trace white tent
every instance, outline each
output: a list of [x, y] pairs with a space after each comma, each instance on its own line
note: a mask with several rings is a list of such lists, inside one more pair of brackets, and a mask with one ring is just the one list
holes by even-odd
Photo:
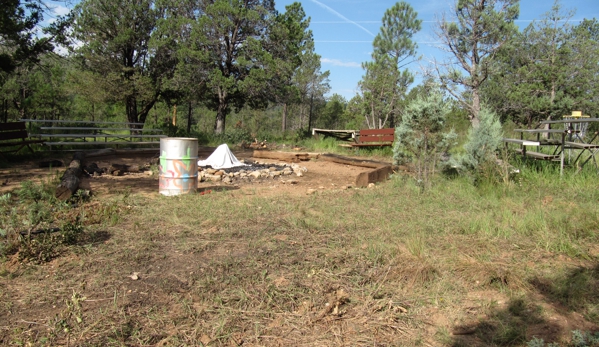
[[239, 166], [243, 166], [247, 165], [238, 160], [230, 150], [226, 143], [218, 146], [214, 152], [205, 160], [198, 160], [198, 166], [202, 167], [209, 166], [215, 169], [225, 169]]

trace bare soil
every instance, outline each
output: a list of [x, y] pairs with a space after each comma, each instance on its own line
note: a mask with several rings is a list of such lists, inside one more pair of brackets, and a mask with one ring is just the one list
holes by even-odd
[[[285, 195], [299, 195], [306, 194], [310, 189], [323, 191], [328, 190], [339, 190], [354, 187], [357, 176], [362, 172], [373, 170], [368, 168], [334, 163], [316, 159], [302, 161], [297, 164], [308, 169], [302, 177], [293, 176], [283, 176], [273, 179], [246, 180], [238, 180], [231, 184], [208, 182], [198, 182], [198, 192], [214, 189], [239, 189], [241, 193], [269, 196], [280, 194]], [[152, 164], [158, 156], [158, 151], [153, 152], [121, 152], [117, 154], [94, 157], [88, 159], [88, 163], [92, 162], [97, 164], [100, 168], [107, 168], [114, 164], [137, 165], [143, 169], [138, 173], [126, 173], [121, 176], [115, 176], [108, 174], [96, 177], [83, 178], [81, 187], [90, 190], [94, 195], [103, 196], [128, 190], [132, 193], [151, 194], [158, 194], [158, 173], [150, 174]], [[69, 156], [60, 155], [55, 158], [45, 158], [41, 160], [33, 160], [5, 169], [0, 169], [0, 193], [8, 192], [18, 188], [23, 181], [30, 180], [35, 182], [60, 177], [69, 163]], [[284, 162], [273, 160], [252, 158], [253, 150], [234, 151], [235, 156], [241, 160], [255, 160], [262, 163], [279, 164], [284, 164]], [[53, 159], [63, 161], [62, 167], [46, 168], [40, 168], [39, 163], [43, 161], [49, 161]], [[200, 150], [199, 159], [204, 159], [212, 153], [213, 148], [204, 148]]]

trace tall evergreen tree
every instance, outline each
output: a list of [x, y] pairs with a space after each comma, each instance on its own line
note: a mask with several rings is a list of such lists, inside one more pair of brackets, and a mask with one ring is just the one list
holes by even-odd
[[362, 92], [363, 111], [369, 128], [384, 128], [390, 119], [393, 124], [398, 112], [398, 101], [405, 93], [408, 87], [413, 81], [413, 75], [406, 69], [402, 71], [400, 70], [415, 59], [417, 44], [412, 41], [412, 36], [421, 29], [421, 20], [417, 19], [417, 14], [407, 2], [399, 2], [386, 11], [383, 17], [381, 30], [374, 39], [373, 46], [372, 61], [363, 63], [363, 67], [366, 72], [360, 83], [360, 88]]
[[305, 28], [301, 6], [292, 5], [291, 9], [294, 13], [286, 17], [277, 16], [272, 0], [217, 0], [208, 2], [201, 1], [191, 3], [186, 15], [185, 29], [188, 33], [182, 42], [179, 58], [195, 70], [187, 75], [194, 77], [193, 84], [206, 86], [202, 93], [208, 106], [216, 111], [215, 133], [224, 133], [226, 117], [233, 108], [240, 109], [246, 105], [253, 107], [264, 107], [278, 95], [282, 95], [279, 88], [287, 82], [294, 63], [288, 61], [301, 45]]
[[77, 56], [81, 60], [83, 68], [92, 71], [98, 84], [111, 96], [124, 104], [128, 121], [132, 123], [144, 123], [149, 112], [160, 94], [161, 83], [172, 69], [162, 63], [168, 53], [150, 49], [149, 44], [152, 34], [155, 30], [159, 12], [153, 0], [137, 0], [133, 1], [117, 0], [84, 0], [75, 7], [73, 34], [74, 38], [83, 44], [77, 49]]
[[557, 1], [551, 10], [539, 21], [534, 21], [508, 45], [500, 51], [494, 63], [494, 69], [498, 73], [491, 77], [482, 90], [490, 106], [503, 116], [508, 117], [517, 122], [530, 125], [541, 120], [558, 119], [576, 109], [592, 114], [599, 112], [599, 108], [594, 101], [597, 97], [599, 66], [599, 44], [597, 40], [599, 25], [596, 20], [586, 20], [573, 27], [568, 20], [573, 16], [573, 11], [565, 11]]
[[479, 123], [478, 115], [481, 107], [480, 90], [485, 81], [493, 74], [491, 62], [499, 49], [507, 43], [517, 31], [514, 21], [519, 17], [519, 0], [457, 0], [455, 8], [455, 18], [446, 18], [445, 14], [437, 25], [437, 35], [440, 39], [445, 50], [451, 54], [451, 60], [443, 63], [436, 63], [436, 71], [443, 87], [463, 105], [469, 112], [469, 118], [473, 127], [477, 127]]
[[320, 55], [315, 53], [312, 45], [301, 54], [302, 63], [294, 73], [293, 82], [299, 93], [299, 101], [297, 105], [299, 109], [297, 123], [297, 128], [302, 129], [310, 129], [314, 118], [314, 112], [317, 104], [324, 103], [325, 99], [324, 95], [330, 91], [329, 79], [330, 73], [329, 71], [322, 72], [321, 69]]

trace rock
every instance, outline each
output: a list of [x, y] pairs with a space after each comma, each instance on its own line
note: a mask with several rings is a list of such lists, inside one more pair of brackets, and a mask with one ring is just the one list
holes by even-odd
[[272, 175], [276, 177], [279, 176], [283, 175], [282, 174], [282, 172], [280, 171], [275, 171], [271, 173], [273, 174]]
[[293, 172], [294, 171], [286, 169], [283, 171], [283, 175], [291, 175]]
[[218, 170], [220, 171], [217, 171], [213, 174], [216, 175], [221, 176], [225, 175], [225, 172], [222, 170]]
[[151, 171], [144, 171], [144, 174], [148, 176], [152, 176], [153, 174], [153, 172]]
[[303, 172], [302, 171], [298, 171], [296, 172], [295, 172], [298, 178], [299, 177], [303, 177]]
[[268, 170], [272, 172], [279, 170], [275, 167], [269, 167]]
[[250, 173], [247, 175], [255, 179], [260, 178], [260, 177], [262, 173], [259, 171], [254, 171]]
[[218, 171], [217, 170], [210, 168], [208, 168], [204, 171], [207, 171], [205, 172], [212, 175], [214, 174]]
[[375, 184], [373, 183], [369, 183], [367, 187], [370, 188], [374, 188], [375, 186]]
[[296, 184], [299, 182], [296, 180], [290, 180], [286, 182], [289, 184], [293, 184], [291, 185]]
[[206, 174], [204, 177], [206, 181], [219, 182], [222, 180], [222, 176], [218, 175], [216, 175]]
[[311, 195], [316, 193], [318, 191], [315, 189], [308, 189], [306, 192], [307, 195]]
[[224, 183], [225, 183], [229, 184], [232, 183], [232, 179], [230, 177], [226, 176], [222, 179], [223, 184]]

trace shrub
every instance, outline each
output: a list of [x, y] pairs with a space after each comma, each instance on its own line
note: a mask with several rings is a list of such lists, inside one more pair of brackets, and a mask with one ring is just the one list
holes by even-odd
[[468, 139], [464, 146], [464, 153], [450, 161], [450, 164], [460, 172], [473, 178], [475, 182], [479, 182], [483, 181], [494, 182], [499, 179], [501, 171], [498, 167], [496, 153], [502, 141], [503, 134], [500, 122], [497, 116], [493, 112], [488, 109], [483, 107], [479, 115], [480, 123], [478, 127], [469, 129]]
[[395, 130], [396, 138], [393, 149], [393, 157], [396, 164], [414, 163], [416, 168], [418, 181], [422, 183], [423, 187], [428, 184], [430, 175], [434, 173], [440, 155], [446, 153], [455, 143], [457, 136], [453, 130], [445, 133], [446, 118], [450, 110], [448, 104], [443, 100], [443, 96], [438, 90], [434, 90], [426, 97], [420, 96], [406, 106], [400, 125]]

